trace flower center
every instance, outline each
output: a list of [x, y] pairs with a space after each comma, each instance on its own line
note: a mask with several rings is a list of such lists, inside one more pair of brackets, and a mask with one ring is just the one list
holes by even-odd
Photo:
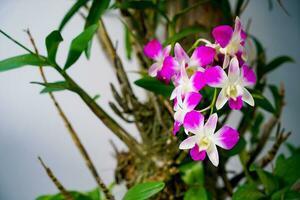
[[203, 136], [200, 140], [198, 144], [199, 148], [199, 151], [206, 150], [210, 147], [211, 143], [210, 139], [206, 136]]
[[226, 88], [225, 93], [228, 98], [236, 98], [238, 94], [237, 86], [235, 85], [230, 85]]

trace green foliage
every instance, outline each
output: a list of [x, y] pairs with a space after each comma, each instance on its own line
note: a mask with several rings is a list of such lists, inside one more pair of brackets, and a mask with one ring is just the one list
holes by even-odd
[[[103, 200], [100, 190], [97, 188], [93, 190], [88, 192], [83, 192], [71, 191], [69, 192], [73, 198], [75, 200]], [[64, 196], [62, 194], [58, 193], [59, 194], [51, 195], [44, 195], [37, 198], [35, 199], [38, 200], [65, 200]]]
[[0, 61], [0, 72], [6, 71], [19, 68], [27, 65], [40, 66], [48, 66], [50, 65], [45, 57], [41, 56], [38, 56], [34, 54], [23, 54], [25, 55], [21, 55], [14, 57], [13, 57]]
[[124, 200], [145, 200], [151, 197], [161, 191], [165, 186], [166, 185], [162, 182], [149, 182], [145, 183], [139, 184], [129, 189], [125, 195], [123, 199]]
[[134, 83], [138, 86], [143, 88], [147, 90], [163, 96], [166, 98], [169, 98], [174, 88], [174, 86], [170, 84], [168, 85], [165, 84], [155, 78], [147, 76], [145, 77], [135, 81]]
[[239, 154], [246, 146], [246, 139], [245, 141], [244, 137], [240, 137], [240, 138], [237, 144], [232, 149], [228, 151], [224, 151], [224, 155], [227, 157], [229, 157]]
[[264, 118], [263, 114], [260, 112], [258, 113], [257, 114], [251, 127], [251, 133], [250, 137], [251, 135], [250, 141], [253, 145], [255, 143], [258, 141], [258, 137], [259, 131], [262, 129], [260, 129], [263, 122]]
[[262, 67], [258, 70], [258, 74], [257, 75], [259, 79], [265, 75], [266, 74], [276, 69], [282, 65], [286, 63], [291, 63], [295, 61], [290, 57], [288, 56], [280, 56], [274, 59], [264, 66]]
[[255, 101], [255, 104], [259, 107], [260, 107], [267, 111], [271, 113], [275, 113], [275, 110], [273, 106], [268, 99], [257, 91], [255, 91], [252, 95]]
[[68, 83], [69, 82], [63, 81], [59, 81], [57, 82], [49, 83], [33, 82], [30, 83], [37, 84], [44, 86], [46, 87], [39, 93], [45, 93], [61, 91], [71, 89]]
[[132, 56], [132, 50], [133, 52], [132, 45], [132, 41], [131, 34], [127, 26], [124, 26], [125, 36], [125, 45], [126, 55], [128, 60], [131, 60]]
[[295, 183], [300, 177], [299, 162], [300, 164], [300, 154], [295, 154], [288, 158], [284, 158], [284, 156], [282, 155], [278, 157], [276, 161], [276, 165], [274, 170], [274, 174], [282, 179], [286, 185], [291, 185]]
[[88, 44], [91, 40], [94, 34], [97, 30], [98, 26], [99, 25], [95, 24], [89, 27], [72, 40], [71, 45], [69, 51], [68, 57], [66, 63], [64, 67], [64, 69], [67, 69], [76, 62], [79, 58], [81, 54], [88, 46]]
[[182, 180], [188, 185], [194, 185], [192, 184], [203, 185], [204, 183], [204, 171], [202, 162], [189, 162], [180, 166], [179, 169], [181, 176]]
[[97, 24], [97, 23], [101, 16], [108, 7], [110, 2], [110, 0], [100, 0], [102, 1], [97, 0], [93, 0], [89, 13], [86, 20], [85, 27], [86, 28], [90, 27], [92, 25]]
[[279, 179], [275, 176], [274, 176], [270, 173], [260, 168], [259, 167], [256, 171], [259, 177], [259, 178], [263, 185], [265, 189], [267, 195], [269, 195], [273, 193], [273, 192], [278, 190], [279, 188]]
[[189, 189], [185, 192], [184, 196], [184, 200], [207, 200], [209, 199], [206, 191], [203, 187], [198, 188], [200, 187], [194, 188], [193, 187]]
[[79, 9], [85, 5], [86, 5], [86, 3], [90, 0], [77, 0], [75, 3], [70, 9], [64, 17], [59, 26], [59, 31], [61, 31], [72, 17], [76, 14]]
[[46, 38], [46, 42], [45, 40], [48, 56], [48, 60], [51, 62], [55, 63], [56, 55], [59, 44], [63, 41], [63, 39], [59, 31], [52, 31]]
[[232, 198], [232, 200], [261, 200], [265, 199], [266, 196], [260, 191], [256, 188], [256, 185], [245, 184], [245, 185], [239, 187], [235, 193], [234, 194]]

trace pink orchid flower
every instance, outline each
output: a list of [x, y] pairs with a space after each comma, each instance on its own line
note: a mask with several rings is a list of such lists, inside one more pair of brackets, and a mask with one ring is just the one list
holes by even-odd
[[186, 95], [183, 101], [182, 102], [182, 98], [175, 99], [174, 102], [174, 112], [175, 110], [174, 119], [175, 119], [173, 133], [174, 135], [178, 132], [181, 125], [183, 124], [184, 118], [186, 114], [187, 113], [193, 110], [198, 104], [201, 100], [202, 97], [200, 93], [196, 92], [192, 92], [187, 94]]
[[244, 42], [245, 44], [246, 35], [244, 31], [242, 29], [241, 23], [238, 17], [236, 17], [234, 31], [231, 26], [225, 25], [218, 26], [213, 29], [212, 34], [216, 42], [220, 46], [219, 51], [224, 55], [223, 68], [227, 68], [228, 64], [229, 64], [230, 56], [234, 56], [239, 53], [241, 57], [245, 59]]
[[199, 71], [197, 71], [190, 77], [188, 76], [185, 65], [184, 63], [181, 63], [180, 67], [180, 71], [177, 75], [174, 81], [175, 85], [175, 87], [172, 93], [171, 94], [170, 100], [181, 98], [183, 98], [187, 93], [192, 92], [197, 92], [205, 86], [206, 82], [204, 78], [204, 73]]
[[179, 149], [191, 149], [190, 154], [193, 160], [204, 160], [207, 154], [209, 158], [213, 165], [217, 167], [219, 163], [219, 157], [218, 153], [217, 146], [227, 150], [232, 149], [237, 143], [239, 139], [239, 135], [238, 131], [228, 126], [224, 126], [215, 133], [218, 117], [216, 113], [211, 115], [207, 121], [204, 126], [204, 118], [202, 114], [196, 111], [192, 111], [187, 113], [184, 120], [184, 127], [190, 132], [194, 134], [186, 139], [180, 144]]
[[205, 66], [211, 64], [214, 60], [215, 53], [215, 49], [211, 47], [205, 46], [201, 46], [195, 49], [191, 57], [189, 57], [185, 51], [178, 42], [177, 44], [176, 42], [174, 49], [175, 57], [176, 61], [180, 64], [184, 63], [184, 64], [186, 68], [195, 68], [196, 72], [198, 70], [203, 72]]
[[217, 98], [216, 107], [218, 110], [222, 108], [229, 99], [229, 105], [231, 109], [241, 109], [243, 105], [243, 101], [247, 103], [251, 106], [254, 106], [254, 100], [252, 96], [249, 91], [244, 87], [254, 85], [256, 82], [256, 77], [254, 71], [246, 65], [242, 66], [241, 71], [240, 69], [238, 59], [235, 57], [231, 59], [229, 66], [228, 77], [224, 70], [219, 66], [211, 67], [205, 71], [206, 82], [209, 86], [218, 88], [222, 88]]
[[177, 66], [176, 62], [172, 56], [169, 56], [171, 49], [171, 45], [166, 46], [168, 47], [163, 48], [161, 44], [157, 39], [154, 39], [145, 45], [144, 50], [144, 54], [149, 58], [155, 61], [151, 66], [149, 69], [149, 75], [153, 77], [157, 77], [158, 79], [163, 80], [167, 83], [168, 83], [174, 74], [175, 72], [175, 66]]

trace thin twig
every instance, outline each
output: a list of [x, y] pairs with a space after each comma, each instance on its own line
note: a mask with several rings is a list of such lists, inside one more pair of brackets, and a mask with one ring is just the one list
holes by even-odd
[[[73, 141], [80, 152], [87, 166], [92, 174], [98, 185], [106, 196], [108, 200], [113, 200], [114, 198], [111, 194], [106, 186], [98, 174], [98, 173], [86, 150], [80, 140], [77, 133], [76, 132], [69, 120], [63, 111], [60, 105], [57, 101], [55, 97], [52, 92], [49, 92], [49, 95], [55, 106], [58, 112], [65, 124], [65, 125], [71, 136]], [[39, 52], [35, 43], [34, 39], [31, 34], [29, 29], [27, 29], [26, 32], [28, 35], [30, 39], [30, 41], [33, 46], [35, 50], [35, 52], [39, 57]], [[39, 69], [44, 83], [48, 83], [42, 66], [40, 66]]]
[[46, 166], [42, 159], [40, 158], [42, 157], [38, 157], [39, 160], [41, 164], [45, 170], [47, 174], [52, 181], [60, 192], [64, 197], [67, 200], [74, 200], [70, 193], [68, 192], [55, 176], [50, 168]]

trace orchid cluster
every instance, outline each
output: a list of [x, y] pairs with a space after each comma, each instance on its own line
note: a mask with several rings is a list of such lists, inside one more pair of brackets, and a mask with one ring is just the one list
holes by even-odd
[[237, 143], [239, 139], [239, 135], [238, 131], [231, 127], [226, 125], [216, 131], [218, 121], [218, 117], [217, 113], [211, 113], [206, 122], [201, 111], [195, 109], [201, 102], [202, 96], [199, 92], [205, 87], [220, 88], [220, 91], [215, 101], [212, 102], [211, 109], [215, 106], [218, 111], [227, 103], [231, 109], [238, 110], [242, 108], [244, 102], [254, 107], [254, 101], [252, 95], [245, 87], [254, 85], [256, 81], [256, 77], [254, 72], [246, 63], [246, 56], [245, 45], [246, 35], [242, 28], [239, 18], [237, 16], [234, 28], [227, 25], [216, 26], [211, 33], [215, 41], [214, 44], [205, 39], [198, 39], [196, 44], [203, 41], [204, 45], [196, 47], [190, 57], [178, 42], [174, 47], [174, 56], [170, 55], [171, 49], [171, 45], [165, 47], [156, 39], [151, 40], [144, 48], [144, 52], [146, 56], [155, 61], [149, 69], [149, 75], [158, 79], [167, 84], [172, 83], [175, 87], [170, 97], [174, 104], [174, 124], [173, 133], [176, 134], [182, 125], [185, 132], [188, 136], [179, 146], [180, 149], [190, 149], [190, 154], [193, 160], [205, 160], [206, 154], [214, 166], [218, 166], [219, 160], [217, 146], [227, 150], [233, 148]]

